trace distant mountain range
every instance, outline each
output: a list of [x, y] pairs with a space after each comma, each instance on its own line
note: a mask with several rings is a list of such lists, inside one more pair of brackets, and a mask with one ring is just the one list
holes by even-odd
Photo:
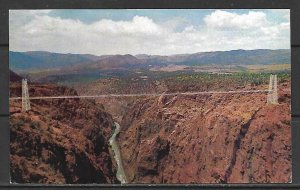
[[21, 70], [42, 69], [49, 69], [53, 68], [70, 67], [81, 63], [94, 61], [98, 60], [98, 56], [83, 54], [65, 54], [55, 53], [40, 51], [20, 52], [16, 52], [10, 51], [9, 54], [9, 58], [10, 68], [13, 70]]
[[99, 56], [87, 54], [70, 54], [54, 53], [41, 51], [17, 52], [9, 51], [10, 69], [20, 71], [51, 69], [63, 69], [61, 68], [69, 69], [71, 68], [80, 70], [85, 68], [88, 69], [112, 69], [123, 68], [140, 67], [159, 66], [163, 66], [171, 64], [192, 66], [203, 65], [258, 65], [275, 64], [290, 63], [290, 50], [282, 49], [276, 50], [259, 49], [255, 50], [236, 50], [226, 51], [204, 52], [189, 54], [182, 54], [166, 56], [141, 54], [139, 55], [109, 55]]

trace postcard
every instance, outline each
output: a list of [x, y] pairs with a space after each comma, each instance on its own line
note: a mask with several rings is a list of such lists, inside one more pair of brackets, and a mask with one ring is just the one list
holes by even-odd
[[53, 10], [9, 10], [10, 117], [10, 153], [11, 183], [68, 184], [154, 184], [263, 183], [292, 183], [291, 120], [291, 62], [290, 39], [290, 9], [100, 9], [55, 9]]

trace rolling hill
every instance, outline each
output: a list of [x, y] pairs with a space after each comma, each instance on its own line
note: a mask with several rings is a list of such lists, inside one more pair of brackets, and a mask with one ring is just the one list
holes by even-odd
[[41, 51], [25, 52], [16, 52], [10, 51], [9, 55], [10, 57], [10, 68], [15, 71], [45, 70], [46, 69], [50, 70], [57, 69], [65, 69], [69, 70], [71, 67], [77, 70], [88, 69], [120, 69], [136, 67], [163, 66], [172, 64], [179, 65], [195, 66], [204, 65], [264, 65], [275, 64], [290, 63], [290, 50], [281, 49], [277, 50], [258, 49], [256, 50], [235, 50], [227, 51], [205, 52], [190, 54], [181, 54], [166, 56], [141, 54], [135, 56], [127, 54], [125, 55], [106, 55], [100, 56], [85, 54], [66, 54], [45, 52]]
[[66, 67], [69, 67], [86, 62], [92, 62], [101, 59], [101, 57], [99, 56], [90, 55], [86, 54], [65, 54], [46, 52], [42, 51], [20, 52], [15, 52], [11, 51], [9, 52], [10, 64], [10, 68], [13, 70], [23, 70], [46, 69], [54, 69]]
[[221, 65], [240, 65], [267, 64], [290, 63], [290, 50], [276, 50], [259, 49], [255, 50], [237, 50], [225, 51], [207, 52], [203, 52], [192, 54], [183, 54], [168, 56], [156, 56], [138, 55], [137, 57], [144, 60], [147, 60], [152, 63], [158, 62], [168, 64], [178, 64], [191, 66], [200, 65], [212, 64]]
[[127, 68], [140, 66], [143, 63], [145, 63], [145, 61], [138, 59], [134, 56], [127, 54], [125, 55], [117, 55], [105, 57], [99, 60], [89, 63], [82, 63], [75, 67], [76, 70], [91, 69], [110, 69]]

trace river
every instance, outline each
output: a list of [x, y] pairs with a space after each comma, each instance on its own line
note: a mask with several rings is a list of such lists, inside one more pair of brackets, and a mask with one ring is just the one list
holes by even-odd
[[125, 174], [124, 169], [121, 158], [121, 156], [118, 143], [116, 141], [116, 137], [120, 131], [120, 126], [116, 121], [115, 123], [114, 122], [115, 126], [114, 132], [110, 139], [109, 138], [109, 142], [113, 151], [115, 162], [116, 160], [117, 166], [117, 172], [116, 176], [117, 178], [122, 184], [127, 183], [127, 179]]

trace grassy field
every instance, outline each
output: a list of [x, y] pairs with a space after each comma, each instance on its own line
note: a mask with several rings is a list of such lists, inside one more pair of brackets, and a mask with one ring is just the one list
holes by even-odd
[[246, 66], [246, 67], [249, 73], [250, 72], [258, 73], [261, 72], [272, 72], [285, 71], [289, 71], [291, 68], [291, 64], [273, 64], [271, 65], [252, 65]]

